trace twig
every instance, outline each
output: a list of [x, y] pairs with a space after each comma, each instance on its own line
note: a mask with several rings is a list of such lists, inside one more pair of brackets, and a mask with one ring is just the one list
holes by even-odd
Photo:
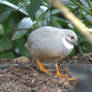
[[12, 38], [12, 34], [17, 26], [17, 23], [14, 23], [11, 28], [9, 32], [8, 33], [8, 38], [12, 39], [10, 38]]
[[31, 28], [16, 28], [17, 31], [27, 30], [25, 31], [30, 30], [34, 30]]

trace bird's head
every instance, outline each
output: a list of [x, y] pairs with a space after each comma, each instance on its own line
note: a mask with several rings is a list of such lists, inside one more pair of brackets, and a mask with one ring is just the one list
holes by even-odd
[[65, 37], [66, 41], [67, 39], [67, 42], [73, 45], [77, 45], [77, 39], [78, 39], [76, 34], [74, 33], [76, 32], [71, 31], [70, 32], [69, 31]]
[[73, 49], [73, 46], [76, 45], [77, 45], [77, 38], [78, 40], [76, 33], [70, 30], [66, 29], [65, 31], [65, 35], [63, 39], [63, 42], [66, 48]]

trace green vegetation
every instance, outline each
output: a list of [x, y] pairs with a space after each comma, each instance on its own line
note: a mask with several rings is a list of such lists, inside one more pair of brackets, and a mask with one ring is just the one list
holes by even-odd
[[[30, 32], [31, 32], [35, 29], [42, 26], [48, 26], [46, 25], [62, 28], [74, 30], [77, 33], [79, 41], [78, 40], [78, 45], [73, 51], [71, 55], [73, 55], [77, 53], [87, 53], [92, 51], [92, 47], [89, 43], [85, 37], [83, 37], [71, 23], [71, 22], [64, 18], [64, 17], [59, 10], [55, 8], [49, 3], [48, 4], [48, 0], [0, 0], [0, 58], [14, 58], [20, 56], [25, 56], [29, 57], [29, 54], [27, 50], [24, 45], [25, 45], [27, 38]], [[61, 0], [80, 20], [84, 22], [83, 23], [87, 25], [88, 28], [92, 28], [92, 0], [72, 0]]]

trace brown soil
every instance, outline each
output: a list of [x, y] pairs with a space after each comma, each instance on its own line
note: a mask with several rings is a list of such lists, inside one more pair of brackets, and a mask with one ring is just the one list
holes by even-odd
[[71, 89], [74, 88], [78, 80], [76, 76], [72, 75], [70, 70], [65, 66], [66, 63], [77, 63], [86, 64], [90, 64], [92, 63], [91, 54], [85, 54], [83, 55], [78, 55], [70, 57], [67, 58], [63, 60], [63, 64], [65, 65], [60, 64], [59, 66], [60, 70], [60, 72], [65, 73], [63, 74], [67, 74], [67, 77], [57, 78], [58, 77], [54, 76], [55, 72], [55, 68], [51, 63], [43, 61], [43, 65], [49, 70], [51, 74], [49, 75], [47, 75], [41, 72], [40, 71], [36, 64], [34, 60], [29, 62], [20, 61], [20, 58], [19, 61], [15, 62], [14, 60], [6, 59], [1, 59], [0, 62], [0, 92], [67, 92]]

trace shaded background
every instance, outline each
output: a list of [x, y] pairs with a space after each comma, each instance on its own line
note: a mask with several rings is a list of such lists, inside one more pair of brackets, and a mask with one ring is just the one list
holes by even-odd
[[[49, 2], [48, 4], [48, 0], [0, 0], [0, 58], [13, 58], [21, 56], [25, 56], [29, 57], [29, 53], [28, 52], [24, 46], [24, 45], [29, 34], [31, 32], [35, 29], [42, 26], [54, 26], [60, 28], [64, 28], [73, 30], [77, 33], [78, 37], [78, 45], [73, 51], [71, 55], [75, 55], [76, 53], [80, 53], [82, 54], [86, 52], [87, 53], [92, 51], [92, 50], [91, 46], [85, 37], [83, 37], [71, 23], [71, 22], [64, 18], [63, 16], [58, 9], [54, 8]], [[91, 13], [92, 7], [92, 1], [90, 0], [61, 0], [78, 18], [86, 24], [88, 28], [92, 28], [92, 11]]]

